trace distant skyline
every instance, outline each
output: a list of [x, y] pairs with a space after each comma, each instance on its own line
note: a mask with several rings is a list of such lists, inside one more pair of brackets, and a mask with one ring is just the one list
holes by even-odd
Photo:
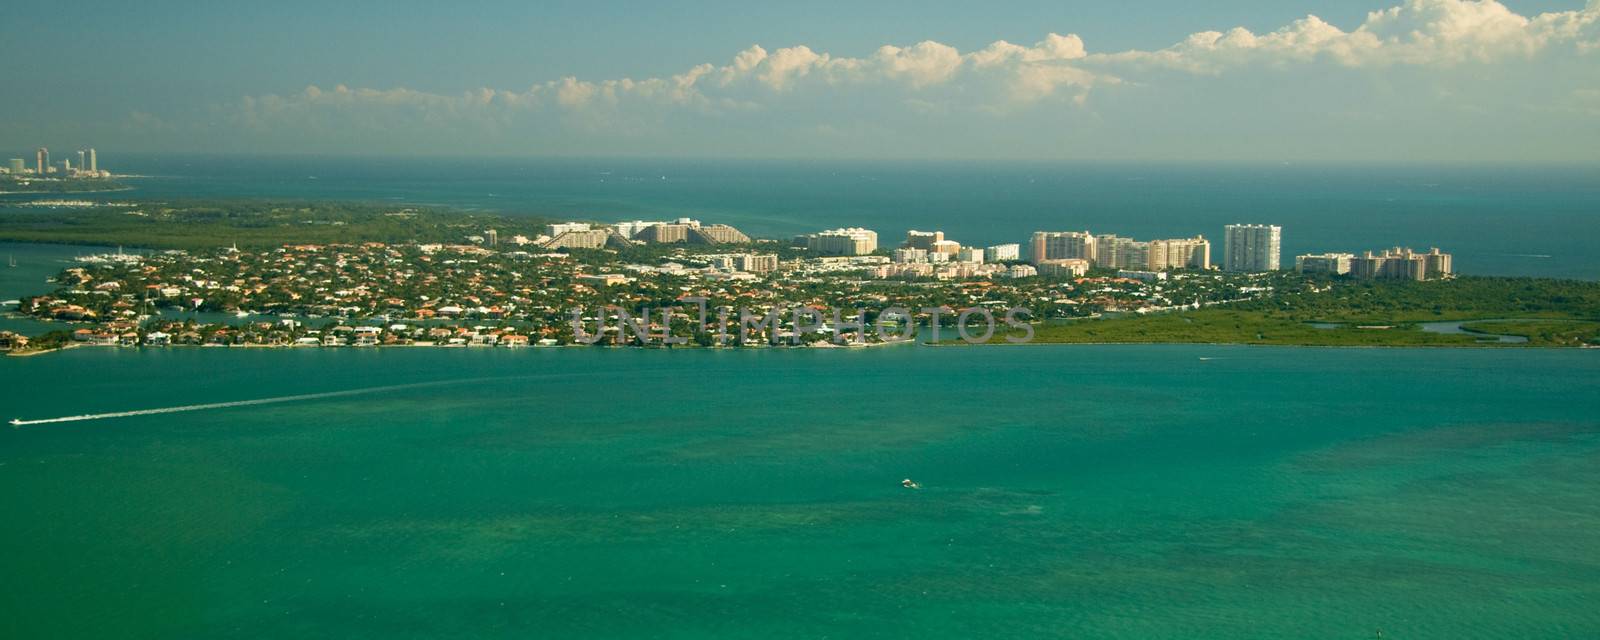
[[8, 156], [41, 146], [64, 149], [96, 146], [104, 152], [192, 151], [380, 155], [636, 156], [1280, 162], [1420, 162], [1597, 163], [1600, 155], [1600, 1], [1332, 0], [1106, 3], [823, 2], [760, 7], [719, 1], [633, 7], [582, 2], [490, 2], [464, 7], [422, 2], [346, 3], [330, 8], [296, 0], [278, 3], [21, 3], [0, 27], [0, 53], [8, 62], [0, 115], [0, 146]]

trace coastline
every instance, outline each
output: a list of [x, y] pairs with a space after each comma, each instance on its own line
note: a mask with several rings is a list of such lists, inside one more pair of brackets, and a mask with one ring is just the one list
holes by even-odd
[[118, 188], [87, 190], [63, 191], [0, 191], [0, 196], [11, 195], [75, 195], [84, 194], [115, 193], [135, 190], [137, 187], [127, 186]]
[[116, 345], [70, 344], [50, 349], [6, 352], [7, 357], [31, 357], [69, 350], [97, 348], [140, 351], [206, 349], [307, 350], [360, 351], [395, 349], [437, 349], [491, 352], [500, 351], [538, 351], [562, 349], [593, 348], [612, 350], [682, 350], [705, 351], [788, 350], [854, 350], [910, 344], [926, 347], [942, 348], [1124, 346], [1196, 346], [1309, 349], [1546, 350], [1600, 350], [1600, 345], [1558, 345], [1514, 343], [1438, 344], [1346, 344], [1158, 341], [1140, 342], [1036, 342], [1014, 343], [999, 340], [974, 345], [959, 340], [936, 343], [900, 340], [896, 341], [853, 345], [769, 345], [763, 344], [724, 347], [685, 345], [670, 347], [660, 346], [563, 344], [543, 346], [534, 345], [513, 347], [480, 345], [445, 345], [431, 344], [344, 346], [241, 344], [220, 345], [190, 344], [127, 347]]

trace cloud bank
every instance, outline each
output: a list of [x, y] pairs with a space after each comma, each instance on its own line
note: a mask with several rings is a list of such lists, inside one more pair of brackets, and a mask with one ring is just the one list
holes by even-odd
[[[1371, 14], [1348, 32], [1311, 15], [1266, 34], [1240, 28], [1194, 33], [1167, 49], [1092, 53], [1080, 35], [1051, 33], [1029, 46], [1002, 41], [966, 53], [935, 41], [883, 46], [864, 57], [837, 56], [802, 46], [744, 49], [723, 64], [700, 64], [672, 76], [591, 80], [567, 77], [513, 90], [483, 88], [449, 96], [400, 88], [309, 87], [295, 94], [254, 96], [213, 108], [207, 122], [255, 145], [283, 141], [349, 150], [410, 150], [454, 144], [503, 152], [688, 153], [742, 155], [826, 154], [833, 147], [853, 156], [887, 148], [911, 155], [1002, 155], [1011, 146], [1022, 156], [1073, 156], [1050, 149], [1080, 144], [1099, 153], [1146, 130], [1174, 137], [1168, 145], [1131, 146], [1128, 157], [1186, 155], [1207, 147], [1246, 143], [1239, 138], [1302, 135], [1323, 143], [1345, 131], [1405, 131], [1420, 145], [1437, 133], [1439, 117], [1460, 127], [1479, 126], [1488, 115], [1504, 120], [1553, 113], [1574, 121], [1593, 118], [1600, 85], [1600, 0], [1591, 0], [1581, 9], [1522, 17], [1494, 0], [1412, 0]], [[1280, 153], [1291, 144], [1256, 141], [1256, 153]], [[1534, 125], [1520, 145], [1536, 144], [1545, 131]], [[1212, 134], [1182, 129], [1211, 126]]]

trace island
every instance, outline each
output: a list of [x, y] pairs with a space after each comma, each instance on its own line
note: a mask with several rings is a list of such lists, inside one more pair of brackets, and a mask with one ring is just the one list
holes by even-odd
[[[1101, 260], [1045, 257], [1023, 262], [1016, 245], [963, 248], [933, 232], [912, 231], [899, 249], [879, 249], [873, 231], [843, 228], [786, 239], [752, 238], [729, 226], [684, 219], [610, 223], [436, 208], [336, 202], [190, 201], [105, 203], [68, 209], [49, 216], [0, 216], [0, 240], [124, 247], [116, 252], [88, 255], [54, 277], [55, 291], [22, 299], [12, 312], [62, 327], [30, 336], [0, 332], [0, 348], [22, 355], [78, 346], [354, 347], [358, 346], [497, 347], [593, 345], [675, 348], [872, 345], [911, 342], [949, 346], [972, 344], [965, 329], [980, 314], [989, 318], [985, 344], [1139, 343], [1210, 343], [1319, 346], [1588, 347], [1600, 345], [1600, 282], [1459, 275], [1402, 270], [1442, 254], [1394, 254], [1402, 277], [1367, 277], [1318, 268], [1225, 270], [1199, 263], [1202, 238], [1138, 243], [1115, 238]], [[1160, 270], [1122, 268], [1155, 265], [1150, 246], [1172, 255]]]

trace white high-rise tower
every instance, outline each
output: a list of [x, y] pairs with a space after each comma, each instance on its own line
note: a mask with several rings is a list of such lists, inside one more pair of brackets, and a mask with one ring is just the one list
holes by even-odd
[[1243, 272], [1273, 271], [1280, 268], [1281, 227], [1274, 225], [1250, 224], [1234, 224], [1225, 226], [1224, 259], [1224, 267], [1226, 271]]

